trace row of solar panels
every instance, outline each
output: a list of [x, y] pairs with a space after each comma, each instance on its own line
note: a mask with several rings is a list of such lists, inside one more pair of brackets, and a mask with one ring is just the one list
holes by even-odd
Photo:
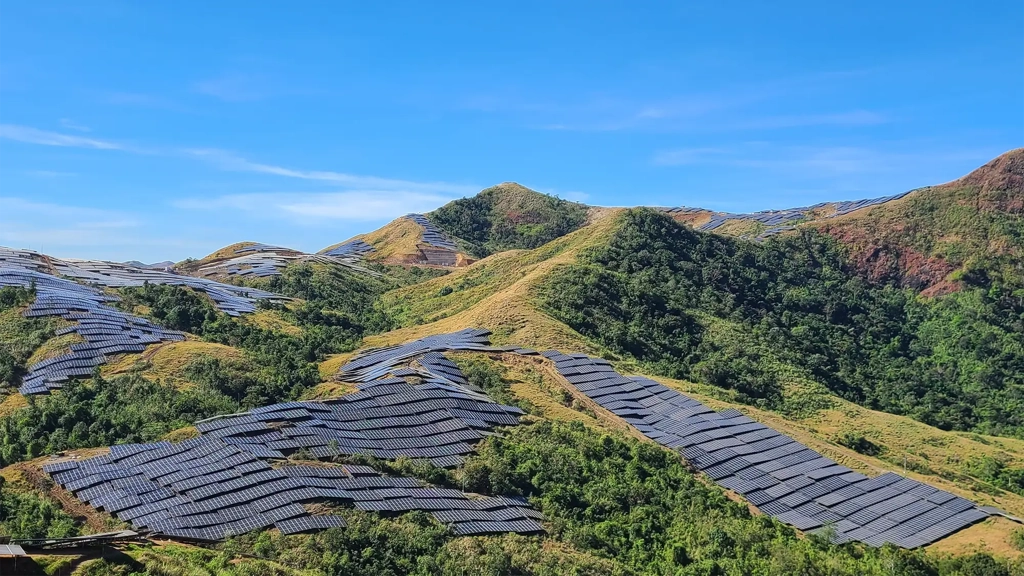
[[662, 445], [680, 451], [684, 458], [723, 487], [739, 493], [762, 511], [803, 531], [833, 526], [837, 542], [856, 540], [877, 546], [888, 543], [909, 549], [926, 545], [987, 517], [989, 513], [967, 500], [919, 482], [890, 473], [872, 479], [839, 464], [808, 447], [733, 410], [716, 412], [695, 400], [645, 377], [622, 377], [603, 359], [551, 351], [542, 353], [555, 363], [556, 370], [580, 392]]
[[366, 466], [322, 464], [314, 465], [292, 465], [283, 461], [278, 468], [216, 437], [205, 436], [175, 444], [166, 442], [111, 447], [111, 453], [81, 461], [68, 460], [43, 466], [54, 481], [89, 505], [131, 523], [136, 530], [147, 530], [180, 539], [213, 541], [255, 530], [275, 527], [287, 534], [345, 526], [340, 516], [311, 515], [304, 504], [327, 502], [382, 513], [399, 513], [412, 510], [428, 511], [459, 534], [480, 534], [510, 531], [524, 533], [540, 533], [539, 514], [522, 501], [505, 498], [472, 498], [454, 489], [426, 488], [415, 479], [384, 476]]
[[380, 274], [358, 265], [359, 255], [355, 254], [345, 255], [337, 255], [332, 253], [316, 254], [307, 254], [299, 251], [262, 244], [253, 244], [237, 249], [234, 257], [207, 263], [198, 269], [198, 274], [205, 277], [237, 276], [242, 277], [267, 277], [279, 275], [289, 265], [299, 263], [330, 264], [344, 266], [355, 271], [370, 275]]
[[[217, 436], [243, 449], [269, 457], [283, 457], [302, 452], [318, 458], [355, 454], [367, 454], [386, 459], [405, 457], [430, 460], [436, 466], [453, 467], [462, 463], [463, 457], [473, 452], [473, 445], [487, 435], [496, 426], [517, 425], [520, 408], [496, 403], [477, 388], [469, 384], [457, 365], [438, 353], [415, 345], [418, 355], [398, 347], [388, 349], [388, 359], [375, 372], [380, 376], [375, 380], [359, 383], [357, 392], [327, 401], [291, 402], [259, 408], [245, 414], [229, 416], [198, 423], [197, 428], [204, 434]], [[481, 338], [480, 331], [470, 331], [444, 337], [445, 342], [457, 345], [460, 337], [466, 342]], [[365, 361], [365, 355], [352, 361], [358, 366]], [[374, 351], [370, 356], [382, 359], [381, 351]]]
[[[392, 369], [386, 378], [360, 384], [360, 391], [329, 401], [287, 402], [196, 423], [201, 437], [174, 445], [168, 442], [111, 447], [110, 454], [81, 462], [60, 462], [43, 468], [60, 484], [84, 502], [132, 522], [137, 529], [153, 530], [178, 539], [212, 540], [273, 526], [288, 534], [343, 525], [341, 518], [312, 516], [299, 504], [323, 500], [342, 503], [359, 509], [390, 513], [424, 509], [459, 535], [513, 532], [528, 534], [542, 531], [539, 514], [522, 501], [508, 498], [470, 498], [455, 489], [423, 488], [416, 479], [384, 477], [366, 466], [289, 466], [273, 469], [265, 460], [292, 458], [333, 460], [346, 454], [367, 454], [390, 459], [405, 457], [429, 459], [437, 466], [456, 466], [495, 425], [516, 425], [521, 409], [498, 404], [467, 382], [457, 365], [437, 352], [427, 352], [408, 365]], [[471, 331], [460, 336], [471, 339], [486, 333]], [[456, 341], [459, 335], [448, 335], [443, 341]]]
[[[579, 391], [656, 442], [680, 452], [687, 461], [727, 489], [739, 493], [764, 512], [803, 531], [835, 526], [837, 541], [857, 540], [873, 545], [889, 543], [908, 548], [923, 546], [987, 517], [993, 510], [979, 508], [969, 501], [933, 487], [890, 473], [871, 479], [825, 457], [806, 446], [733, 410], [716, 412], [701, 403], [649, 379], [620, 375], [603, 359], [550, 351], [542, 354], [553, 361], [560, 375]], [[395, 371], [394, 367], [414, 357], [425, 366], [442, 350], [473, 350], [536, 354], [531, 350], [490, 347], [484, 330], [470, 329], [455, 333], [433, 336], [398, 346], [370, 351], [354, 359], [340, 370], [338, 379], [359, 382]], [[433, 370], [444, 375], [446, 367]]]
[[26, 317], [60, 316], [78, 323], [57, 331], [63, 334], [74, 332], [83, 337], [84, 343], [71, 344], [69, 353], [40, 361], [30, 366], [19, 389], [23, 395], [44, 394], [61, 387], [71, 378], [90, 376], [95, 368], [105, 362], [108, 355], [143, 352], [146, 345], [164, 341], [181, 341], [185, 336], [179, 332], [166, 330], [147, 321], [108, 306], [112, 298], [93, 288], [37, 271], [21, 268], [0, 268], [0, 286], [35, 287], [36, 299], [25, 312]]
[[[837, 217], [867, 207], [884, 203], [901, 198], [910, 192], [905, 192], [898, 194], [884, 197], [832, 203], [819, 203], [812, 206], [780, 210], [771, 210], [744, 214], [730, 213], [711, 213], [710, 220], [697, 228], [704, 231], [714, 230], [731, 220], [747, 220], [759, 222], [768, 228], [757, 237], [761, 239], [792, 228], [791, 224], [810, 215], [814, 211], [830, 206], [834, 210], [825, 217]], [[706, 212], [702, 209], [682, 207], [664, 209], [668, 214]]]
[[164, 271], [140, 268], [118, 263], [101, 261], [52, 258], [29, 250], [17, 250], [0, 247], [0, 270], [17, 270], [35, 272], [72, 279], [82, 284], [107, 288], [141, 286], [145, 283], [188, 287], [207, 294], [219, 310], [233, 316], [256, 311], [256, 301], [265, 299], [280, 300], [281, 296], [265, 291], [222, 283], [203, 278], [196, 278]]
[[452, 251], [456, 251], [457, 247], [454, 241], [432, 223], [423, 214], [407, 214], [404, 218], [411, 220], [423, 228], [422, 237], [424, 243], [439, 248]]
[[371, 245], [360, 239], [356, 239], [344, 243], [328, 250], [320, 252], [325, 255], [341, 258], [360, 260], [376, 251]]
[[[687, 461], [724, 487], [741, 494], [764, 512], [803, 531], [833, 526], [837, 541], [857, 540], [873, 545], [889, 543], [910, 549], [932, 542], [988, 516], [992, 510], [977, 508], [973, 503], [927, 485], [890, 473], [871, 479], [834, 462], [802, 444], [735, 411], [716, 412], [696, 401], [647, 378], [621, 376], [603, 359], [547, 351], [543, 355], [555, 362], [556, 370], [579, 391], [660, 444], [679, 451]], [[516, 409], [499, 405], [468, 385], [455, 364], [437, 352], [445, 348], [536, 354], [532, 350], [489, 347], [486, 331], [470, 329], [361, 354], [341, 370], [341, 377], [359, 382], [360, 391], [331, 401], [285, 403], [196, 424], [205, 436], [235, 450], [217, 467], [192, 467], [183, 479], [201, 473], [218, 475], [208, 480], [221, 483], [198, 493], [228, 507], [250, 494], [226, 477], [223, 463], [246, 466], [254, 458], [280, 458], [296, 452], [321, 459], [376, 450], [382, 459], [418, 455], [413, 451], [432, 444], [439, 450], [450, 446], [454, 465], [495, 425], [515, 423]], [[322, 490], [349, 490], [349, 484], [324, 485], [317, 480], [315, 487], [280, 484], [306, 499], [339, 494]], [[407, 509], [404, 495], [394, 503], [383, 497], [363, 506], [395, 512]], [[456, 532], [487, 527], [489, 521], [465, 515]], [[450, 511], [467, 509], [448, 500], [434, 503]], [[210, 503], [186, 509], [207, 514]], [[508, 527], [527, 520], [501, 519]]]

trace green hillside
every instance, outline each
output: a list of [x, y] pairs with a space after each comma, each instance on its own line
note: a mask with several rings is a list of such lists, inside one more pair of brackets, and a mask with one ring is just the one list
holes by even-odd
[[480, 258], [499, 251], [513, 249], [532, 249], [575, 230], [586, 223], [588, 210], [586, 206], [533, 191], [518, 184], [509, 182], [485, 189], [475, 196], [453, 201], [428, 214], [432, 222], [450, 235], [463, 241], [471, 255]]
[[[150, 285], [116, 290], [122, 307], [189, 337], [111, 360], [102, 370], [51, 395], [27, 399], [0, 389], [0, 535], [69, 535], [116, 527], [115, 519], [78, 502], [46, 479], [39, 466], [57, 451], [92, 456], [110, 444], [189, 438], [195, 420], [279, 402], [347, 394], [354, 388], [333, 378], [354, 352], [475, 326], [490, 329], [495, 344], [581, 352], [605, 357], [622, 373], [647, 375], [716, 409], [734, 408], [854, 470], [872, 475], [891, 469], [973, 500], [1024, 517], [1024, 315], [1022, 151], [1014, 151], [960, 180], [841, 217], [815, 220], [760, 242], [719, 233], [700, 232], [652, 208], [597, 210], [506, 183], [445, 205], [427, 216], [479, 260], [446, 273], [419, 267], [411, 258], [419, 229], [364, 235], [378, 251], [377, 277], [330, 265], [292, 264], [262, 287], [294, 299], [285, 305], [263, 303], [255, 314], [230, 318], [190, 289]], [[527, 412], [522, 424], [485, 439], [461, 467], [445, 470], [409, 460], [346, 459], [466, 492], [524, 497], [545, 516], [545, 536], [457, 537], [427, 514], [383, 515], [344, 509], [348, 528], [292, 537], [264, 530], [203, 547], [167, 542], [122, 547], [116, 554], [62, 554], [34, 559], [34, 574], [126, 575], [559, 574], [651, 575], [1020, 576], [1024, 573], [1024, 527], [1002, 518], [989, 519], [922, 550], [878, 549], [802, 534], [755, 510], [608, 412], [586, 401], [541, 358], [467, 352], [450, 355], [476, 387]], [[68, 343], [52, 336], [61, 323], [21, 317], [32, 290], [0, 289], [0, 377], [14, 385], [33, 360], [61, 352]]]
[[919, 189], [899, 200], [834, 219], [808, 224], [838, 239], [849, 251], [850, 262], [862, 275], [874, 282], [892, 283], [933, 294], [949, 293], [963, 287], [997, 287], [1008, 294], [1024, 289], [1024, 149], [1017, 149], [1003, 155], [961, 179], [942, 185]]

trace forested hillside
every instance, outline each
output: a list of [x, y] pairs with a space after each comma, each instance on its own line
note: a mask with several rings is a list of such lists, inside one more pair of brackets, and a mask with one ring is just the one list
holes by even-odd
[[938, 295], [958, 290], [962, 286], [988, 288], [992, 286], [1007, 295], [1016, 293], [1018, 300], [1024, 287], [1024, 149], [1017, 149], [1003, 155], [961, 179], [942, 185], [920, 189], [879, 209], [862, 211], [829, 221], [816, 222], [813, 226], [838, 239], [848, 250], [849, 260], [858, 273], [874, 282], [889, 283], [921, 290], [927, 295]]
[[585, 223], [588, 210], [586, 206], [536, 192], [515, 183], [504, 183], [484, 190], [475, 196], [453, 201], [430, 213], [429, 218], [440, 228], [450, 235], [463, 241], [472, 255], [479, 258], [501, 250], [535, 248], [577, 229]]
[[843, 398], [897, 414], [907, 414], [940, 428], [1024, 437], [1024, 339], [1024, 303], [999, 276], [940, 298], [924, 298], [908, 288], [865, 280], [846, 259], [845, 248], [827, 236], [808, 230], [755, 243], [694, 231], [653, 210], [629, 210], [608, 245], [589, 252], [579, 263], [563, 268], [545, 284], [543, 304], [552, 315], [614, 351], [636, 358], [656, 373], [735, 389], [751, 402], [766, 406], [782, 406], [786, 382], [816, 381]]
[[[838, 217], [802, 222], [793, 229], [758, 241], [696, 230], [657, 209], [594, 209], [506, 183], [441, 207], [426, 216], [478, 262], [457, 266], [426, 265], [399, 257], [422, 249], [424, 226], [403, 218], [368, 236], [377, 254], [355, 267], [298, 261], [263, 279], [232, 278], [288, 298], [259, 300], [255, 312], [229, 316], [203, 291], [161, 284], [106, 289], [120, 309], [186, 334], [183, 341], [154, 343], [145, 352], [112, 357], [89, 378], [74, 379], [50, 395], [22, 397], [13, 390], [30, 365], [68, 351], [75, 334], [54, 335], [70, 321], [23, 315], [36, 296], [33, 286], [0, 288], [0, 382], [0, 507], [0, 536], [59, 537], [123, 527], [112, 515], [78, 503], [39, 470], [54, 453], [91, 457], [110, 445], [195, 438], [195, 421], [293, 400], [347, 396], [359, 385], [339, 377], [339, 370], [359, 351], [474, 327], [492, 330], [494, 344], [603, 355], [620, 374], [645, 374], [718, 410], [733, 408], [867, 477], [893, 470], [980, 503], [1024, 515], [1024, 161], [1016, 150], [963, 179]], [[33, 573], [94, 575], [595, 574], [670, 576], [751, 575], [1024, 576], [1024, 528], [1005, 518], [988, 519], [929, 547], [913, 550], [829, 541], [829, 530], [805, 535], [760, 511], [618, 417], [590, 401], [544, 363], [497, 352], [452, 353], [473, 392], [526, 411], [518, 425], [494, 428], [457, 467], [441, 468], [420, 459], [336, 455], [322, 465], [357, 464], [469, 493], [523, 498], [544, 517], [545, 535], [458, 536], [428, 513], [368, 512], [317, 502], [310, 511], [342, 515], [348, 526], [299, 536], [264, 529], [200, 547], [187, 542], [126, 546], [106, 557], [57, 555], [36, 560]], [[274, 466], [313, 462], [301, 451], [279, 460]]]

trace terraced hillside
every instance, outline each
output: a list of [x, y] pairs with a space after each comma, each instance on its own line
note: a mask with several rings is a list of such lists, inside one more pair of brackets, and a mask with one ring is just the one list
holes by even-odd
[[[587, 208], [506, 184], [327, 249], [319, 257], [355, 263], [348, 267], [298, 254], [259, 285], [271, 295], [232, 318], [196, 286], [116, 284], [89, 297], [184, 338], [109, 358], [95, 375], [71, 378], [55, 394], [30, 401], [10, 393], [0, 405], [1, 531], [33, 536], [129, 527], [150, 533], [155, 544], [123, 546], [119, 559], [87, 560], [94, 569], [163, 573], [242, 573], [235, 557], [267, 573], [782, 574], [1016, 574], [1024, 569], [1024, 431], [1021, 275], [1020, 150], [959, 181], [882, 201], [818, 206], [790, 216], [725, 217], [707, 232], [692, 211]], [[27, 365], [79, 345], [53, 338], [83, 319], [27, 316], [40, 288], [23, 282], [0, 293], [0, 344], [8, 380], [21, 378]], [[204, 265], [231, 266], [248, 254], [293, 255], [279, 248], [241, 243], [210, 255]], [[944, 263], [942, 275], [910, 275], [902, 265], [910, 251]], [[895, 257], [897, 273], [875, 273], [864, 251]], [[897, 218], [908, 228], [891, 232]]]

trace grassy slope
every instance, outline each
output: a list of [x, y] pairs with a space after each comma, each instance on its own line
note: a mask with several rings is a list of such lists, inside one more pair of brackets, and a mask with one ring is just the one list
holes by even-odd
[[[536, 305], [535, 290], [552, 271], [571, 262], [587, 247], [594, 246], [614, 233], [616, 222], [614, 210], [601, 220], [533, 251], [518, 250], [495, 254], [453, 274], [386, 293], [381, 305], [400, 319], [403, 328], [367, 338], [366, 346], [388, 346], [427, 335], [480, 326], [494, 331], [494, 343], [509, 343], [539, 349], [553, 348], [599, 354], [603, 351], [578, 333], [543, 313]], [[965, 433], [943, 431], [912, 419], [863, 408], [828, 394], [821, 409], [786, 416], [730, 401], [730, 393], [715, 387], [662, 378], [656, 379], [718, 409], [734, 408], [784, 432], [851, 468], [875, 475], [889, 469], [903, 474], [905, 462], [907, 475], [983, 503], [994, 505], [1017, 515], [1024, 515], [1024, 497], [995, 488], [967, 474], [963, 465], [968, 457], [993, 456], [1012, 466], [1024, 466], [1024, 441]], [[966, 545], [984, 541], [993, 552], [1010, 554], [1009, 534], [1020, 526], [997, 519], [977, 525], [936, 547], [945, 550], [967, 550]], [[545, 415], [561, 419], [581, 419], [596, 425], [597, 420], [551, 396], [550, 386], [537, 383], [520, 372], [513, 390], [520, 396], [544, 408]], [[865, 456], [835, 442], [840, 432], [859, 432], [886, 451], [878, 457]], [[353, 354], [347, 354], [330, 359], [321, 366], [323, 377], [336, 372]], [[634, 365], [617, 361], [619, 370], [636, 374]], [[800, 392], [792, 387], [787, 393]]]
[[192, 362], [203, 357], [210, 357], [218, 359], [228, 364], [247, 365], [249, 362], [241, 350], [225, 345], [195, 340], [178, 341], [150, 345], [144, 353], [125, 355], [116, 361], [102, 367], [102, 372], [105, 378], [136, 371], [145, 378], [170, 384], [180, 389], [193, 385], [183, 375], [184, 369]]
[[[413, 264], [421, 260], [421, 254], [418, 246], [422, 241], [423, 229], [415, 222], [406, 218], [397, 218], [386, 225], [372, 232], [361, 234], [349, 239], [324, 248], [319, 253], [323, 253], [353, 240], [361, 240], [372, 246], [376, 250], [365, 258], [372, 262], [403, 265]], [[467, 256], [462, 254], [463, 259]]]
[[608, 212], [605, 218], [532, 251], [521, 250], [499, 253], [445, 276], [386, 293], [381, 302], [382, 308], [396, 318], [403, 327], [386, 334], [368, 337], [365, 345], [378, 346], [409, 340], [433, 333], [448, 332], [468, 327], [484, 327], [495, 332], [494, 341], [542, 347], [558, 347], [596, 352], [579, 334], [537, 310], [533, 305], [533, 291], [548, 273], [559, 266], [573, 262], [580, 251], [599, 243], [614, 231], [614, 212]]

